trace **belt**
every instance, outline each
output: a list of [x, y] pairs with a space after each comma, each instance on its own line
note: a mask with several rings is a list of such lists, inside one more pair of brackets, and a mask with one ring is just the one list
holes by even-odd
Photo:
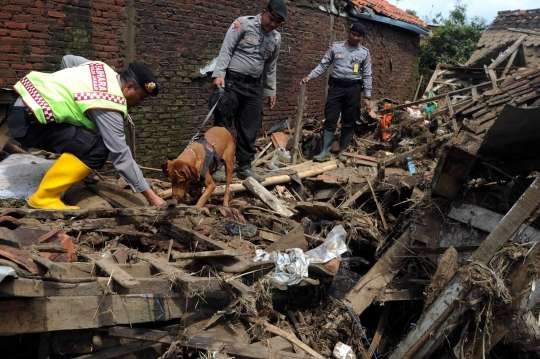
[[329, 84], [332, 85], [344, 86], [346, 87], [350, 86], [354, 86], [363, 84], [363, 80], [359, 79], [343, 79], [331, 77], [329, 79]]
[[247, 83], [259, 83], [261, 82], [261, 78], [260, 76], [256, 78], [252, 76], [243, 74], [234, 71], [228, 70], [226, 74], [226, 76], [230, 79], [231, 79]]

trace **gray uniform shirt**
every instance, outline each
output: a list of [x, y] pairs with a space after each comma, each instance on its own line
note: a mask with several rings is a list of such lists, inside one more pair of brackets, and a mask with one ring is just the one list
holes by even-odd
[[360, 45], [357, 47], [352, 47], [345, 41], [342, 41], [333, 43], [323, 57], [319, 65], [307, 76], [310, 80], [318, 77], [325, 73], [332, 64], [333, 68], [330, 76], [337, 79], [358, 80], [363, 80], [363, 88], [364, 96], [371, 97], [372, 87], [372, 71], [370, 54], [368, 49]]
[[225, 77], [227, 69], [257, 78], [263, 76], [263, 96], [274, 96], [276, 93], [276, 70], [281, 42], [281, 36], [279, 32], [275, 30], [268, 33], [264, 31], [261, 25], [261, 14], [254, 16], [249, 16], [241, 17], [235, 20], [226, 33], [217, 61], [212, 77]]
[[[133, 157], [131, 151], [126, 142], [124, 130], [124, 118], [120, 112], [107, 110], [96, 109], [92, 109], [85, 112], [88, 116], [96, 125], [103, 140], [105, 145], [110, 152], [110, 159], [113, 165], [120, 174], [133, 189], [135, 192], [142, 192], [148, 189], [149, 186]], [[90, 61], [83, 57], [71, 55], [66, 55], [62, 60], [62, 68], [78, 66]]]

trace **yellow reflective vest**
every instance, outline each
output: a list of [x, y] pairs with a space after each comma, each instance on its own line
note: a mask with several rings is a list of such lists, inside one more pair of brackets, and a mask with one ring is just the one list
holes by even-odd
[[21, 97], [27, 107], [32, 111], [39, 122], [45, 124], [52, 122], [61, 123], [67, 123], [78, 126], [82, 126], [90, 130], [96, 130], [95, 124], [85, 115], [86, 110], [93, 109], [111, 110], [121, 112], [125, 117], [127, 113], [127, 104], [121, 89], [118, 75], [113, 69], [103, 62], [94, 61], [52, 73], [31, 72], [15, 84], [14, 89]]

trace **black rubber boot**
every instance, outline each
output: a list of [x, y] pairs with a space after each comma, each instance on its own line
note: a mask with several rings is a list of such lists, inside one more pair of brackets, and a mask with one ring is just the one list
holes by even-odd
[[317, 162], [323, 162], [328, 160], [331, 158], [330, 151], [333, 139], [333, 132], [325, 130], [323, 134], [323, 143], [321, 151], [319, 154], [313, 157], [313, 160]]
[[344, 152], [351, 143], [354, 133], [354, 128], [352, 127], [347, 127], [343, 128], [343, 126], [341, 130], [340, 143], [340, 152]]
[[245, 165], [237, 168], [236, 173], [237, 177], [240, 179], [245, 179], [249, 177], [252, 177], [259, 182], [263, 182], [265, 178], [261, 176], [256, 174], [249, 165]]

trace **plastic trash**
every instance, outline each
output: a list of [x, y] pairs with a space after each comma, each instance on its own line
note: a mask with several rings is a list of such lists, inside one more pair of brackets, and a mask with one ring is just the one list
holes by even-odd
[[333, 352], [333, 354], [334, 358], [339, 359], [356, 359], [356, 356], [351, 347], [341, 342], [338, 342], [335, 346]]
[[409, 157], [406, 157], [407, 164], [407, 168], [410, 175], [414, 175], [417, 172], [416, 167], [413, 161], [412, 157], [408, 156]]
[[315, 248], [306, 252], [306, 254], [312, 263], [326, 263], [331, 260], [335, 258], [340, 258], [341, 254], [342, 254], [348, 251], [348, 248], [345, 241], [346, 239], [347, 233], [342, 225], [337, 225], [328, 234], [325, 240], [322, 244]]
[[297, 248], [286, 249], [285, 253], [276, 251], [269, 253], [259, 249], [256, 250], [255, 262], [262, 261], [269, 261], [274, 262], [275, 268], [271, 276], [273, 282], [279, 287], [293, 285], [300, 283], [302, 279], [308, 277], [308, 272], [309, 260], [301, 249]]
[[12, 154], [0, 163], [0, 198], [5, 199], [25, 199], [31, 195], [37, 188], [43, 176], [48, 169], [52, 165], [53, 161], [44, 159], [30, 154]]
[[327, 237], [323, 244], [305, 253], [300, 248], [292, 248], [282, 252], [275, 251], [270, 253], [263, 250], [257, 249], [253, 260], [256, 262], [263, 261], [275, 263], [274, 271], [270, 275], [273, 282], [279, 287], [294, 285], [300, 283], [302, 279], [308, 277], [308, 268], [311, 263], [326, 263], [335, 258], [339, 258], [344, 253], [349, 250], [345, 242], [347, 233], [341, 224], [334, 227]]

